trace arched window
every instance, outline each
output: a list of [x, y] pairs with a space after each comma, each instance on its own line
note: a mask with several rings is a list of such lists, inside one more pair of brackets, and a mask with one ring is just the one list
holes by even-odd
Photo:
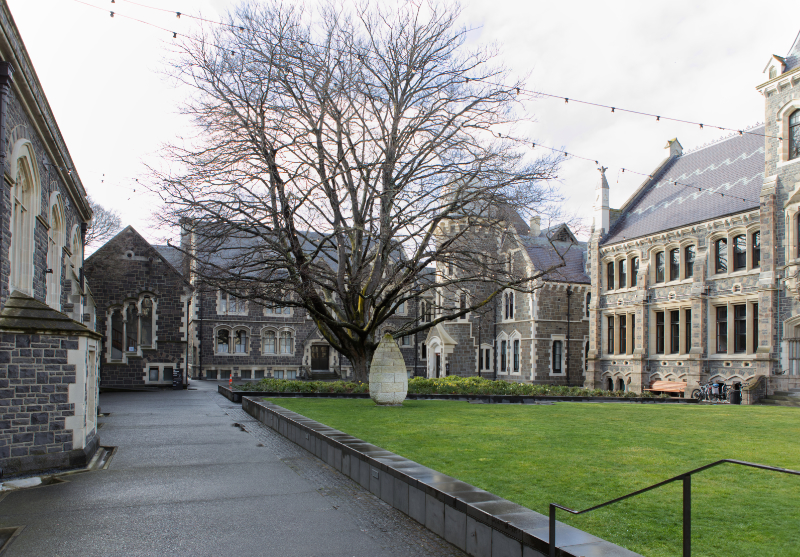
[[626, 288], [627, 284], [627, 260], [624, 259], [619, 261], [618, 266], [618, 288]]
[[121, 309], [113, 309], [111, 316], [111, 360], [122, 360], [124, 349], [124, 327]]
[[685, 247], [684, 252], [684, 262], [685, 274], [684, 278], [688, 279], [693, 278], [694, 274], [695, 248], [694, 244], [689, 246]]
[[726, 273], [728, 264], [727, 245], [727, 239], [722, 239], [715, 241], [715, 273]]
[[756, 268], [760, 267], [760, 231], [755, 231], [757, 232], [752, 233], [752, 267]]
[[655, 254], [655, 282], [660, 283], [665, 281], [665, 252], [661, 251]]
[[12, 155], [11, 173], [15, 180], [11, 193], [11, 245], [9, 254], [10, 264], [10, 292], [17, 290], [28, 295], [33, 295], [34, 247], [34, 230], [36, 217], [39, 213], [40, 189], [35, 155], [29, 141], [21, 140], [15, 145]]
[[243, 354], [247, 353], [247, 332], [241, 329], [234, 332], [234, 353]]
[[590, 317], [590, 308], [591, 296], [591, 292], [587, 292], [586, 296], [585, 305], [585, 313], [586, 317]]
[[621, 378], [619, 378], [618, 381], [618, 386], [617, 390], [620, 391], [625, 391], [625, 387], [624, 380]]
[[631, 261], [632, 262], [631, 267], [631, 286], [636, 288], [638, 281], [639, 261], [639, 257], [633, 257]]
[[277, 354], [277, 337], [275, 331], [267, 331], [263, 333], [263, 354]]
[[60, 310], [61, 306], [61, 283], [63, 252], [65, 244], [66, 228], [64, 218], [64, 211], [60, 196], [55, 194], [51, 201], [49, 215], [50, 228], [48, 234], [47, 268], [46, 273], [46, 303], [53, 308]]
[[736, 271], [746, 269], [746, 257], [747, 253], [746, 248], [746, 235], [738, 235], [733, 238], [733, 270]]
[[282, 331], [280, 334], [280, 344], [279, 348], [280, 350], [280, 354], [292, 354], [294, 342], [293, 335], [291, 331]]
[[514, 292], [508, 292], [506, 295], [506, 319], [514, 319]]
[[141, 301], [140, 324], [140, 345], [143, 347], [151, 347], [153, 343], [154, 307], [153, 300], [149, 295], [145, 295]]
[[500, 344], [501, 350], [500, 367], [500, 371], [504, 373], [507, 371], [507, 341], [503, 340]]
[[72, 274], [70, 278], [75, 281], [78, 281], [80, 277], [80, 269], [82, 265], [82, 258], [83, 248], [80, 230], [79, 226], [75, 225], [73, 229], [71, 237], [70, 246], [71, 255], [70, 264]]
[[519, 373], [520, 369], [520, 340], [516, 338], [513, 342], [513, 373]]
[[790, 160], [800, 157], [800, 109], [793, 112], [789, 118], [789, 152], [788, 159]]
[[216, 352], [221, 354], [230, 352], [229, 348], [230, 346], [230, 331], [224, 329], [220, 329], [217, 333], [216, 340], [217, 348]]
[[607, 290], [613, 290], [615, 285], [615, 276], [614, 263], [610, 261], [607, 265]]
[[609, 391], [613, 391], [613, 379], [609, 377], [607, 380], [607, 390]]
[[680, 250], [677, 248], [670, 250], [670, 264], [669, 279], [670, 281], [679, 280], [680, 276]]

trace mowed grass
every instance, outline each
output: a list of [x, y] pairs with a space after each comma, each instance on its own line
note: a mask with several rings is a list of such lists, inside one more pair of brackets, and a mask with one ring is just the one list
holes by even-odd
[[[448, 401], [406, 401], [402, 408], [378, 407], [368, 400], [299, 399], [272, 399], [272, 402], [546, 515], [551, 501], [581, 510], [724, 457], [800, 470], [800, 409], [751, 406], [727, 406], [558, 403], [553, 405], [480, 405]], [[800, 556], [800, 477], [725, 464], [692, 477], [693, 554], [707, 556]], [[682, 533], [681, 482], [676, 483], [594, 512], [574, 518], [560, 511], [559, 520], [647, 556], [680, 556]]]

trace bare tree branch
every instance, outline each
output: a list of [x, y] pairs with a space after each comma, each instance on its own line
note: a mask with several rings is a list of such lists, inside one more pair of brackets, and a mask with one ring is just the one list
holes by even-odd
[[86, 245], [101, 245], [114, 236], [121, 227], [121, 216], [115, 211], [104, 207], [89, 197], [88, 200], [93, 213], [93, 217], [89, 223], [86, 236]]

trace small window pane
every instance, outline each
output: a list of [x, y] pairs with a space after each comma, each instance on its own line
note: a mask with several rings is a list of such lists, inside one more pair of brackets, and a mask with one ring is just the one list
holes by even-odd
[[745, 353], [747, 348], [746, 335], [746, 327], [747, 323], [746, 318], [746, 305], [734, 305], [734, 353]]
[[656, 312], [656, 354], [664, 354], [665, 350], [665, 317], [664, 312]]
[[615, 352], [615, 342], [614, 320], [614, 316], [607, 316], [607, 322], [608, 326], [607, 328], [608, 332], [607, 347], [607, 353], [612, 356]]
[[760, 267], [760, 231], [757, 231], [752, 234], [752, 267], [756, 268]]
[[619, 318], [619, 354], [627, 354], [627, 316], [621, 315]]
[[614, 263], [610, 261], [607, 265], [607, 290], [614, 290], [615, 281], [614, 277], [615, 277]]
[[637, 257], [632, 258], [631, 273], [632, 273], [631, 280], [631, 286], [633, 287], [637, 286], [638, 279], [639, 263], [639, 258]]
[[627, 260], [621, 260], [618, 265], [619, 269], [618, 288], [626, 288], [627, 284]]
[[685, 350], [687, 354], [691, 351], [692, 343], [692, 313], [691, 309], [685, 309]]
[[716, 333], [717, 339], [717, 353], [727, 353], [727, 307], [716, 307], [716, 319], [717, 329]]
[[519, 360], [520, 356], [520, 340], [513, 340], [513, 372], [518, 373], [520, 369], [520, 364]]
[[552, 354], [553, 361], [552, 363], [553, 373], [562, 373], [562, 341], [558, 340], [553, 342], [553, 356]]
[[273, 331], [267, 331], [264, 335], [264, 354], [276, 354], [276, 333]]
[[507, 360], [507, 341], [501, 341], [501, 358], [500, 367], [502, 372], [507, 372], [507, 365], [506, 367]]
[[217, 336], [217, 353], [229, 353], [229, 340], [230, 334], [228, 330], [222, 330], [218, 331]]
[[671, 334], [670, 343], [670, 354], [678, 354], [680, 350], [679, 344], [680, 342], [680, 313], [678, 310], [670, 311], [670, 330]]
[[174, 369], [171, 367], [165, 367], [163, 371], [163, 381], [168, 382], [172, 382], [173, 380], [173, 375]]
[[658, 283], [665, 281], [665, 254], [663, 251], [656, 254], [656, 269], [655, 267], [656, 281]]
[[149, 371], [149, 381], [152, 382], [158, 382], [159, 378], [159, 369], [157, 368], [150, 368]]

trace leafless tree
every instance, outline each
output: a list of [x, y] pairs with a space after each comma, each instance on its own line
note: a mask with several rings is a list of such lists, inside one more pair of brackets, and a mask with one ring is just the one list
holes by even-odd
[[86, 245], [101, 245], [116, 234], [121, 226], [121, 219], [119, 214], [115, 211], [104, 207], [89, 197], [89, 203], [93, 213], [92, 219], [89, 224], [86, 236]]
[[[326, 340], [353, 363], [356, 380], [365, 381], [381, 333], [402, 302], [413, 308], [419, 296], [432, 296], [435, 306], [431, 321], [415, 319], [394, 330], [395, 337], [414, 333], [487, 305], [504, 288], [528, 289], [541, 272], [530, 275], [498, 259], [498, 245], [513, 213], [549, 215], [560, 198], [552, 184], [560, 161], [553, 157], [532, 157], [530, 148], [508, 138], [522, 121], [517, 96], [521, 82], [511, 80], [490, 47], [467, 48], [467, 30], [458, 26], [459, 5], [434, 1], [401, 2], [394, 8], [367, 2], [356, 5], [330, 0], [311, 13], [286, 2], [247, 2], [230, 14], [229, 25], [212, 27], [184, 43], [173, 67], [174, 76], [195, 91], [183, 110], [195, 120], [198, 134], [166, 147], [170, 168], [153, 168], [153, 188], [165, 201], [160, 217], [164, 226], [182, 226], [194, 240], [183, 248], [193, 259], [197, 281], [264, 305], [289, 305], [307, 310]], [[459, 292], [471, 292], [466, 304], [459, 304]]]

